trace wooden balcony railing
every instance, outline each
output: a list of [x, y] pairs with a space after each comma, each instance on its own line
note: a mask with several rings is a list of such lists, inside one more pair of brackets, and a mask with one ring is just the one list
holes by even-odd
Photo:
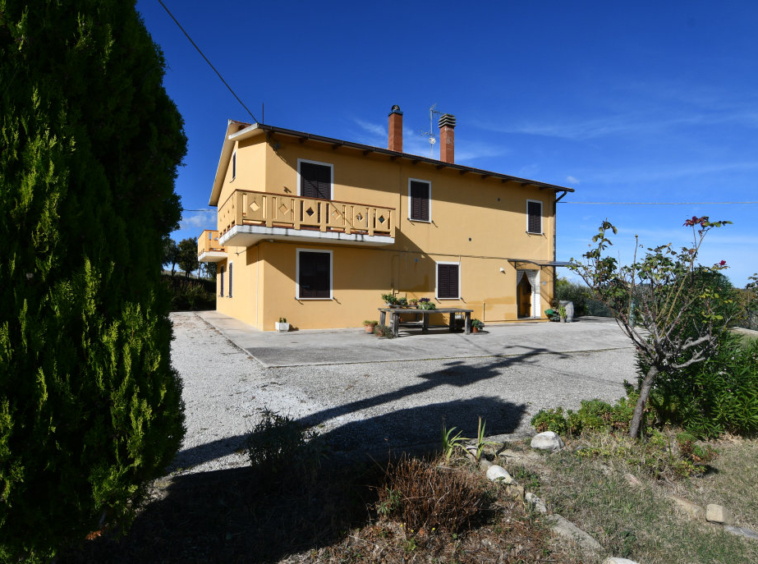
[[198, 240], [198, 257], [208, 252], [226, 252], [226, 248], [219, 243], [219, 232], [215, 230], [204, 230]]
[[263, 192], [236, 190], [218, 210], [218, 225], [221, 236], [235, 226], [250, 225], [264, 225], [268, 227], [282, 227], [294, 229], [317, 229], [321, 231], [339, 231], [347, 234], [360, 233], [371, 236], [378, 235], [394, 237], [395, 225], [395, 209], [384, 207]]

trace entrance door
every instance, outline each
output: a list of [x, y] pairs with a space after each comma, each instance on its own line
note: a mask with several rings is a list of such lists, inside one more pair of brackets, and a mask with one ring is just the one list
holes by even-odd
[[517, 295], [518, 317], [521, 318], [527, 318], [532, 317], [532, 299], [533, 289], [528, 277], [525, 273], [521, 273], [520, 280], [517, 286]]

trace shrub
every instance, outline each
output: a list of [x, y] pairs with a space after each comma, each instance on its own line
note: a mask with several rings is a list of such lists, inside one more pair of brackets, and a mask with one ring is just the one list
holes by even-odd
[[255, 426], [246, 439], [245, 447], [252, 466], [258, 470], [261, 478], [268, 481], [280, 479], [296, 472], [302, 477], [303, 475], [313, 477], [320, 466], [321, 460], [326, 455], [326, 447], [319, 435], [288, 416], [282, 416], [269, 410], [264, 410], [261, 421]]
[[627, 430], [632, 419], [637, 396], [631, 385], [626, 383], [627, 397], [622, 397], [613, 406], [598, 399], [582, 400], [580, 409], [576, 412], [569, 410], [565, 412], [561, 407], [554, 409], [541, 410], [531, 419], [531, 424], [538, 432], [551, 431], [564, 436], [578, 435], [584, 431], [606, 430], [610, 431]]
[[206, 291], [203, 284], [188, 280], [178, 279], [171, 285], [173, 294], [171, 301], [171, 311], [199, 311], [215, 309], [216, 303], [216, 298], [215, 293]]
[[468, 526], [475, 517], [486, 505], [485, 495], [471, 480], [466, 474], [419, 459], [404, 457], [395, 464], [390, 464], [387, 469], [384, 487], [379, 490], [379, 501], [376, 509], [386, 517], [394, 517], [401, 521], [408, 529], [429, 531], [436, 529], [450, 533], [455, 533]]
[[148, 481], [160, 475], [177, 451], [184, 433], [180, 380], [170, 363], [171, 324], [168, 318], [169, 296], [160, 281], [164, 238], [177, 226], [182, 212], [174, 188], [175, 173], [187, 149], [181, 116], [162, 86], [165, 62], [131, 2], [109, 0], [52, 2], [8, 0], [0, 9], [0, 236], [3, 245], [0, 268], [0, 561], [50, 561], [62, 545], [79, 542], [102, 526], [126, 527]]
[[758, 432], [758, 340], [742, 345], [737, 337], [724, 335], [718, 353], [702, 363], [688, 367], [685, 371], [674, 375], [662, 374], [650, 399], [650, 404], [659, 424], [671, 423], [681, 425], [697, 437], [716, 437], [725, 432], [747, 435]]

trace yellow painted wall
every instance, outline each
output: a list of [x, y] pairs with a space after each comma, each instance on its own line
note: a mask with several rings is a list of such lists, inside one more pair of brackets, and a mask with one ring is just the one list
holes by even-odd
[[[505, 259], [553, 260], [554, 192], [468, 173], [462, 176], [458, 170], [441, 169], [422, 163], [415, 165], [401, 159], [391, 163], [388, 157], [342, 148], [335, 150], [324, 144], [294, 142], [276, 135], [277, 151], [260, 135], [237, 144], [237, 176], [232, 182], [230, 166], [218, 201], [221, 206], [235, 189], [297, 194], [297, 164], [298, 158], [331, 164], [334, 168], [333, 200], [396, 208], [396, 242], [393, 246], [379, 248], [344, 245], [330, 246], [265, 241], [249, 249], [229, 248], [229, 255], [234, 262], [234, 298], [219, 298], [217, 309], [264, 330], [273, 330], [278, 317], [286, 317], [292, 325], [302, 329], [356, 327], [365, 319], [378, 319], [377, 308], [383, 306], [379, 295], [391, 289], [409, 297], [435, 297], [435, 261], [461, 262], [461, 300], [435, 300], [437, 307], [457, 307], [474, 309], [474, 316], [487, 322], [516, 321], [516, 268]], [[333, 251], [333, 300], [296, 301], [296, 248], [328, 249]], [[408, 183], [410, 178], [431, 181], [431, 224], [408, 220]], [[526, 233], [526, 199], [543, 202], [543, 234], [536, 235]], [[540, 269], [541, 314], [551, 304], [552, 268]]]

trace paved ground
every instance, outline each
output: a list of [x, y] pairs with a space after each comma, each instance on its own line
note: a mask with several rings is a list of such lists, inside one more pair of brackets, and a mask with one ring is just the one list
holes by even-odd
[[523, 436], [533, 433], [528, 421], [541, 408], [561, 406], [577, 409], [582, 399], [602, 398], [611, 402], [624, 394], [622, 381], [635, 379], [634, 351], [614, 323], [587, 321], [571, 324], [534, 324], [488, 327], [490, 333], [470, 336], [446, 333], [407, 336], [392, 340], [381, 340], [362, 334], [361, 330], [305, 331], [287, 334], [262, 333], [213, 312], [171, 314], [176, 334], [172, 347], [173, 363], [183, 378], [187, 420], [186, 441], [174, 464], [174, 470], [195, 472], [248, 464], [240, 452], [246, 435], [259, 420], [265, 407], [319, 428], [337, 452], [352, 453], [384, 451], [437, 442], [441, 423], [461, 428], [467, 436], [475, 435], [478, 416], [485, 418], [489, 435]]

